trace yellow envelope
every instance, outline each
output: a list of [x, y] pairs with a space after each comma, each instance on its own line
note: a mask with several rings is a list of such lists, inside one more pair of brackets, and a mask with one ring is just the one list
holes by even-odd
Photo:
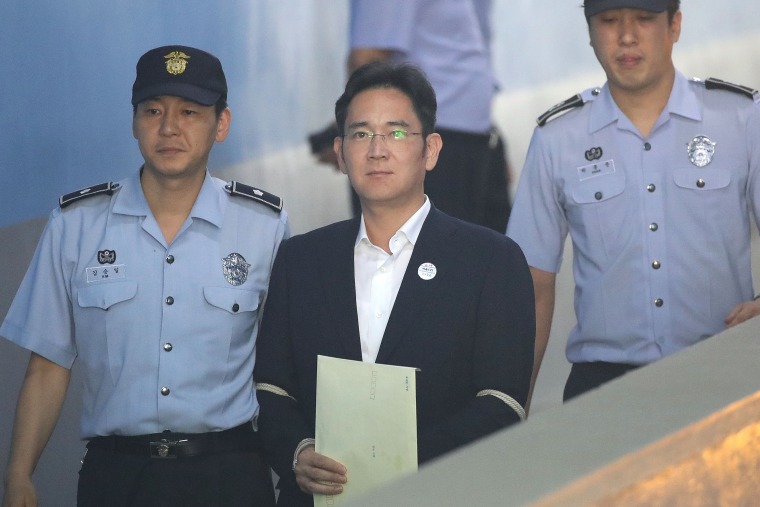
[[417, 470], [416, 383], [416, 368], [378, 364], [318, 356], [315, 450], [343, 464], [347, 469], [348, 481], [341, 494], [332, 496], [314, 495], [314, 507], [339, 507], [381, 485]]

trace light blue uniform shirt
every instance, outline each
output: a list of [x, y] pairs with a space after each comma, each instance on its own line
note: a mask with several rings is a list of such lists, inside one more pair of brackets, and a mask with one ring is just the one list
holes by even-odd
[[409, 62], [418, 66], [425, 72], [435, 91], [438, 104], [437, 127], [473, 133], [487, 133], [491, 127], [491, 103], [496, 87], [490, 60], [490, 27], [489, 20], [491, 0], [351, 0], [350, 49], [373, 48], [393, 51], [392, 59], [397, 62]]
[[[530, 266], [549, 272], [559, 272], [566, 233], [572, 237], [576, 324], [569, 337], [566, 352], [570, 362], [606, 361], [644, 365], [726, 329], [723, 321], [734, 306], [753, 297], [750, 256], [750, 213], [760, 219], [760, 103], [734, 91], [708, 90], [704, 84], [677, 73], [671, 97], [648, 138], [643, 138], [615, 104], [607, 87], [582, 94], [587, 103], [536, 129], [531, 142], [508, 227], [508, 234], [521, 246]], [[701, 135], [716, 145], [710, 163], [701, 167], [689, 157], [689, 145], [707, 147], [706, 141], [691, 143]]]
[[[52, 212], [30, 266], [4, 322], [0, 335], [68, 369], [78, 358], [84, 378], [81, 436], [149, 434], [169, 430], [195, 433], [227, 429], [251, 420], [259, 408], [251, 380], [255, 357], [255, 341], [274, 257], [282, 239], [290, 234], [286, 214], [242, 196], [230, 196], [224, 189], [225, 182], [207, 175], [189, 218], [169, 246], [148, 206], [137, 174], [123, 181], [113, 195], [92, 196]], [[237, 253], [251, 266], [225, 276], [225, 258], [242, 262]]]

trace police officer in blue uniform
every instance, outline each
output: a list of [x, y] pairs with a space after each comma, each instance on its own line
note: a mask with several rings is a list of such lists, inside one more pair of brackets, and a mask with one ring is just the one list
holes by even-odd
[[760, 220], [760, 96], [753, 90], [714, 79], [686, 79], [673, 65], [671, 52], [680, 35], [682, 15], [678, 0], [586, 0], [584, 7], [591, 44], [608, 80], [602, 88], [588, 90], [558, 105], [540, 117], [530, 145], [507, 232], [522, 247], [531, 267], [536, 293], [537, 329], [534, 382], [548, 341], [555, 298], [555, 282], [568, 232], [573, 240], [576, 324], [569, 337], [565, 354], [573, 365], [564, 393], [566, 400], [627, 372], [682, 349], [760, 313], [760, 301], [754, 301], [750, 260], [751, 215]]
[[84, 373], [81, 437], [89, 442], [79, 478], [78, 506], [189, 505], [218, 506], [273, 505], [274, 497], [269, 469], [265, 464], [253, 424], [259, 406], [252, 382], [256, 338], [273, 260], [282, 240], [289, 235], [288, 219], [279, 197], [236, 182], [226, 184], [208, 174], [206, 164], [214, 143], [226, 140], [232, 116], [226, 103], [227, 87], [220, 60], [205, 51], [183, 46], [165, 46], [148, 51], [139, 59], [133, 90], [133, 132], [145, 161], [141, 169], [123, 181], [99, 185], [63, 196], [50, 217], [29, 269], [0, 330], [0, 334], [32, 352], [20, 395], [6, 480], [5, 505], [36, 505], [31, 475], [60, 412], [75, 358]]

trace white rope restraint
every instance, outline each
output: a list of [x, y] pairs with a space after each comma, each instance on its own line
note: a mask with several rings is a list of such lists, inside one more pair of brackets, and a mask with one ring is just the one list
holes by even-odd
[[298, 445], [294, 453], [292, 465], [292, 470], [295, 471], [296, 466], [298, 463], [298, 457], [301, 451], [310, 446], [315, 446], [315, 439], [311, 438], [308, 438], [301, 441]]
[[276, 395], [288, 397], [296, 401], [296, 399], [283, 389], [275, 385], [267, 383], [257, 383], [255, 387], [259, 391], [264, 391], [272, 393]]
[[502, 401], [516, 412], [520, 418], [521, 422], [526, 420], [526, 414], [524, 408], [515, 400], [511, 397], [504, 393], [500, 391], [489, 389], [479, 391], [476, 396], [479, 397], [489, 395], [493, 396], [497, 398]]

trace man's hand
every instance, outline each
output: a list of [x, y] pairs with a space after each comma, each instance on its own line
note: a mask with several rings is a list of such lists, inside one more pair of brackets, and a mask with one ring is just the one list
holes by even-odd
[[30, 478], [14, 478], [8, 477], [5, 482], [5, 492], [2, 505], [4, 507], [37, 507], [38, 503], [35, 489]]
[[343, 491], [343, 484], [347, 483], [346, 468], [341, 464], [323, 455], [316, 453], [313, 447], [309, 446], [299, 453], [294, 470], [298, 486], [304, 493], [311, 494], [336, 495]]
[[734, 308], [725, 319], [725, 323], [728, 328], [735, 326], [760, 314], [760, 300], [752, 300], [741, 303]]

